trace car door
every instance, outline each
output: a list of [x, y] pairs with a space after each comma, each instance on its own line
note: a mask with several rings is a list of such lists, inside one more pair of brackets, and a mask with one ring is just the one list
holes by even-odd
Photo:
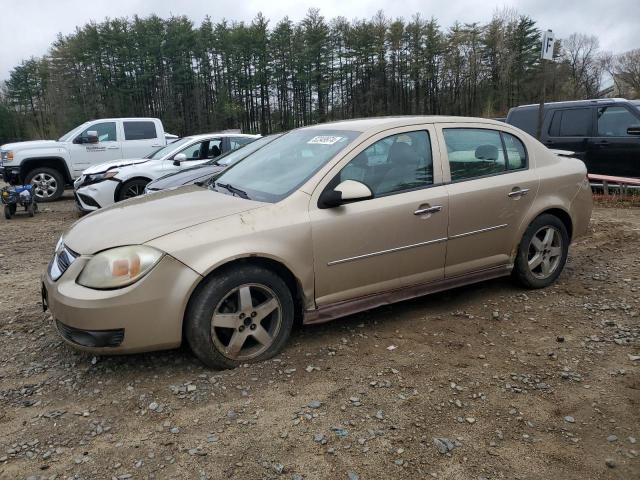
[[543, 142], [548, 148], [552, 149], [567, 150], [575, 152], [577, 158], [584, 160], [586, 159], [589, 139], [593, 134], [593, 107], [574, 107], [568, 108], [557, 109], [551, 112], [549, 125]]
[[122, 121], [122, 127], [124, 140], [123, 143], [123, 154], [124, 158], [142, 158], [155, 150], [164, 146], [165, 142], [160, 140], [155, 121], [149, 120], [137, 120], [134, 119]]
[[622, 105], [597, 107], [596, 132], [594, 137], [590, 139], [586, 162], [590, 173], [628, 177], [640, 177], [640, 136], [627, 133], [630, 128], [640, 129], [640, 112], [631, 110]]
[[[443, 279], [446, 242], [448, 201], [446, 187], [442, 185], [442, 174], [439, 152], [432, 125], [390, 130], [374, 136], [340, 162], [322, 181], [312, 195], [310, 207], [314, 256], [316, 304], [320, 306], [395, 289], [404, 286]], [[318, 197], [326, 189], [332, 189], [344, 180], [356, 180], [368, 186], [373, 194], [373, 198], [345, 204], [335, 208], [319, 208]]]
[[513, 247], [520, 241], [515, 238], [526, 212], [530, 208], [537, 193], [539, 181], [535, 171], [530, 165], [524, 142], [514, 134], [496, 129], [491, 129], [482, 124], [467, 124], [462, 128], [457, 124], [439, 124], [438, 133], [442, 144], [446, 146], [446, 161], [443, 165], [445, 178], [451, 181], [447, 186], [449, 198], [449, 222], [445, 274], [447, 278], [508, 265]]
[[[91, 166], [106, 162], [120, 159], [122, 154], [120, 138], [117, 131], [117, 123], [114, 121], [106, 121], [92, 124], [75, 137], [75, 138], [69, 146], [69, 151], [72, 167], [74, 177], [79, 176], [81, 172]], [[87, 132], [96, 130], [98, 138], [98, 143], [89, 143], [89, 138]]]

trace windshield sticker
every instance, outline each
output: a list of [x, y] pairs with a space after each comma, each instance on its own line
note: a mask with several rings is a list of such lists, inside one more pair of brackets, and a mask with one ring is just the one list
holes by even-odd
[[313, 144], [332, 145], [339, 141], [343, 139], [343, 137], [335, 136], [315, 136], [306, 143], [309, 144]]

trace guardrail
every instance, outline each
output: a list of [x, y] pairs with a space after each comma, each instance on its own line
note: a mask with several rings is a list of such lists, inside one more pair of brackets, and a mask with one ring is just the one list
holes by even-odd
[[[592, 187], [598, 187], [602, 188], [605, 195], [609, 195], [609, 189], [614, 188], [619, 189], [622, 195], [627, 195], [629, 189], [633, 190], [640, 189], [640, 178], [633, 178], [614, 176], [594, 174], [587, 174]], [[600, 183], [593, 183], [598, 182]]]

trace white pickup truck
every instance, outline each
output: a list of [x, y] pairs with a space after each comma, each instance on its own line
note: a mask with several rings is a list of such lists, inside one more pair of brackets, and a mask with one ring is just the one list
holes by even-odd
[[70, 184], [88, 167], [110, 161], [126, 158], [141, 158], [166, 145], [167, 139], [175, 136], [165, 134], [162, 122], [157, 118], [111, 118], [89, 121], [73, 129], [57, 140], [43, 140], [12, 143], [0, 146], [0, 173], [6, 182], [17, 184], [33, 183], [37, 200], [43, 202], [55, 200], [61, 196], [66, 185]]

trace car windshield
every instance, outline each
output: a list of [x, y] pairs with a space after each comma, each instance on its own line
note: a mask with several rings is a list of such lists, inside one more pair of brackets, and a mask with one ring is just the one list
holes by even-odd
[[143, 158], [152, 159], [160, 159], [162, 158], [177, 148], [193, 140], [189, 137], [186, 137], [171, 143], [151, 153]]
[[298, 188], [331, 159], [359, 136], [361, 132], [312, 128], [308, 129], [295, 130], [281, 136], [223, 172], [210, 187], [223, 192], [228, 192], [258, 201], [275, 202], [282, 200]]
[[240, 148], [227, 153], [214, 159], [204, 163], [204, 165], [211, 165], [230, 166], [247, 157], [247, 156], [263, 147], [282, 135], [281, 133], [260, 138], [245, 145]]
[[68, 132], [66, 133], [57, 140], [60, 142], [66, 142], [71, 140], [78, 133], [84, 130], [84, 128], [90, 124], [90, 122], [86, 122], [81, 125], [74, 128]]

